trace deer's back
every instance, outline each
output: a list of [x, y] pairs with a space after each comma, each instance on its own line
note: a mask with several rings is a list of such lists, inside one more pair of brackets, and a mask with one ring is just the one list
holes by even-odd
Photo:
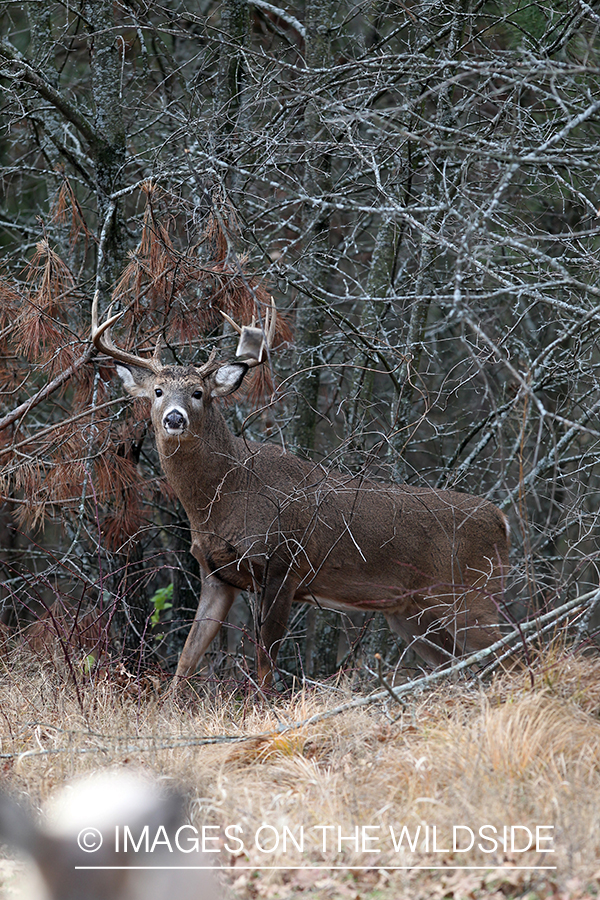
[[[301, 579], [328, 579], [343, 570], [345, 576], [361, 581], [395, 579], [400, 571], [404, 582], [415, 589], [434, 574], [456, 581], [456, 572], [449, 571], [457, 564], [466, 569], [507, 563], [508, 533], [505, 517], [492, 503], [480, 497], [459, 492], [378, 482], [301, 460], [270, 445], [255, 445], [236, 473], [236, 484], [217, 530], [229, 547], [220, 560], [221, 565], [228, 554], [246, 559], [277, 556], [296, 568]], [[215, 521], [221, 517], [215, 507]]]

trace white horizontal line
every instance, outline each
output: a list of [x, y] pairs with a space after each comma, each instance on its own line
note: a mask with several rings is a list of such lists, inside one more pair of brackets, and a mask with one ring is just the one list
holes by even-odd
[[492, 866], [488, 865], [478, 866], [377, 866], [373, 865], [365, 866], [348, 864], [341, 866], [290, 866], [286, 865], [276, 866], [244, 865], [184, 866], [75, 866], [75, 870], [83, 871], [90, 870], [100, 871], [127, 870], [154, 870], [158, 871], [169, 870], [187, 871], [252, 870], [274, 870], [297, 871], [307, 870], [320, 871], [334, 871], [363, 870], [367, 871], [420, 870], [442, 870], [447, 871], [470, 870], [493, 871], [556, 871], [558, 866]]

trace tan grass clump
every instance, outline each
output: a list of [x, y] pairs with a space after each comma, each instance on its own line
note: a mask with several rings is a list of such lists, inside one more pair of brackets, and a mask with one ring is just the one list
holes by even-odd
[[[292, 898], [300, 896], [382, 898], [445, 896], [516, 896], [528, 890], [546, 897], [550, 884], [560, 886], [561, 897], [584, 896], [588, 887], [597, 885], [600, 793], [600, 661], [557, 652], [535, 661], [533, 687], [528, 672], [499, 676], [491, 685], [447, 684], [409, 699], [405, 708], [355, 707], [292, 729], [285, 726], [324, 715], [342, 700], [325, 689], [282, 698], [270, 708], [252, 698], [207, 700], [182, 709], [145, 692], [136, 697], [106, 677], [95, 684], [82, 678], [78, 690], [47, 668], [43, 674], [24, 657], [5, 670], [0, 732], [5, 782], [38, 804], [63, 782], [88, 771], [117, 764], [149, 770], [186, 792], [192, 823], [210, 826], [219, 864], [235, 867], [223, 875], [236, 896]], [[482, 843], [478, 830], [484, 826], [501, 829], [519, 826], [516, 845]], [[528, 828], [534, 835], [536, 826], [544, 827], [555, 853], [521, 852]], [[471, 828], [476, 837], [473, 848], [452, 847], [453, 827]], [[557, 867], [554, 872], [492, 869], [504, 865]], [[400, 871], [394, 866], [445, 866], [447, 871]], [[256, 870], [265, 865], [287, 867], [282, 871]], [[465, 865], [484, 868], [466, 871], [446, 868]], [[402, 846], [396, 845], [404, 825]]]

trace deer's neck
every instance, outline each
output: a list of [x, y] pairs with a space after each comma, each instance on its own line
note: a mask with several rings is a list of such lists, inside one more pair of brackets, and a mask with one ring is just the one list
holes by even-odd
[[157, 444], [162, 467], [169, 483], [176, 493], [183, 505], [191, 522], [198, 515], [203, 519], [217, 506], [225, 490], [235, 490], [235, 481], [239, 474], [240, 442], [229, 430], [221, 413], [216, 407], [212, 405], [206, 410], [201, 429], [195, 436], [183, 440], [159, 438]]

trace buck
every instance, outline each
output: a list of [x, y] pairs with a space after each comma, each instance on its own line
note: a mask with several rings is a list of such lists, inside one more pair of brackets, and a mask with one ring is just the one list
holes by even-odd
[[252, 442], [231, 433], [219, 408], [219, 399], [238, 390], [249, 370], [262, 363], [275, 332], [275, 305], [261, 328], [234, 325], [240, 335], [236, 361], [217, 361], [214, 352], [202, 367], [162, 365], [159, 344], [152, 358], [138, 357], [117, 347], [109, 333], [119, 315], [110, 316], [98, 326], [97, 297], [93, 309], [92, 333], [95, 347], [117, 361], [117, 371], [128, 393], [152, 401], [151, 414], [160, 461], [168, 481], [182, 503], [190, 523], [193, 553], [203, 575], [198, 609], [177, 666], [174, 687], [194, 673], [241, 590], [253, 591], [259, 596], [257, 665], [260, 684], [269, 684], [294, 600], [341, 610], [382, 611], [393, 631], [412, 644], [425, 662], [436, 667], [455, 656], [487, 647], [500, 636], [497, 621], [505, 569], [508, 563], [508, 522], [500, 510], [484, 498], [454, 491], [376, 482], [359, 475], [326, 470], [321, 464], [300, 459], [274, 444]]

